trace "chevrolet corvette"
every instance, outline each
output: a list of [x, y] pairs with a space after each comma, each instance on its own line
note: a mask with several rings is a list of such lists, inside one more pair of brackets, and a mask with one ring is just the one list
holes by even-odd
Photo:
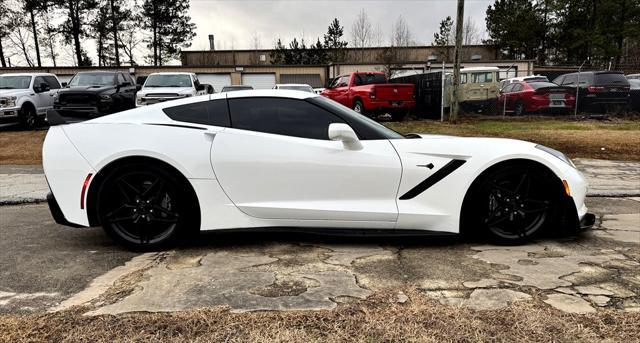
[[77, 227], [102, 226], [110, 236], [128, 248], [148, 250], [169, 247], [188, 234], [202, 230], [254, 229], [271, 230], [286, 228], [306, 231], [353, 232], [376, 234], [471, 234], [505, 244], [521, 244], [545, 232], [575, 231], [593, 225], [594, 219], [584, 204], [588, 184], [570, 159], [556, 150], [529, 142], [506, 139], [459, 137], [423, 134], [402, 135], [329, 99], [311, 93], [285, 90], [250, 90], [193, 97], [138, 108], [78, 123], [71, 123], [53, 110], [48, 113], [50, 128], [43, 146], [43, 165], [50, 191], [48, 202], [54, 219], [60, 224]]

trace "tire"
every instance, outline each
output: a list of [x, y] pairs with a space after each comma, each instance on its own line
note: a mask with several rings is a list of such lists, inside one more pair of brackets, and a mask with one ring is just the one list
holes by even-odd
[[154, 165], [136, 164], [117, 169], [105, 178], [99, 189], [97, 207], [99, 219], [104, 229], [114, 240], [132, 250], [143, 251], [163, 250], [172, 247], [190, 231], [189, 226], [196, 222], [200, 213], [194, 209], [200, 208], [192, 204], [194, 198], [188, 192], [178, 177], [164, 168]]
[[473, 224], [466, 230], [472, 230], [488, 236], [489, 240], [498, 244], [515, 245], [527, 242], [543, 233], [548, 226], [556, 221], [559, 205], [559, 200], [552, 177], [547, 171], [528, 165], [507, 165], [489, 174], [475, 191], [470, 203], [465, 208], [465, 216], [470, 216], [469, 224]]
[[525, 104], [521, 101], [523, 100], [520, 100], [516, 101], [514, 109], [514, 115], [516, 116], [520, 116], [525, 114], [526, 113], [524, 105]]
[[354, 100], [353, 109], [354, 111], [363, 115], [366, 115], [366, 112], [365, 108], [363, 104], [360, 100], [356, 100], [355, 102]]
[[38, 125], [38, 118], [34, 108], [30, 106], [24, 106], [21, 110], [19, 116], [20, 125], [27, 129], [35, 129]]

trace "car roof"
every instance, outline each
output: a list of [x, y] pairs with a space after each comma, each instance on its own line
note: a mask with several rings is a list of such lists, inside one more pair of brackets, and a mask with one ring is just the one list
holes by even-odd
[[55, 76], [53, 77], [57, 76], [55, 74], [47, 73], [7, 73], [3, 74], [0, 74], [0, 76]]
[[212, 95], [210, 99], [231, 98], [260, 97], [281, 97], [299, 99], [305, 99], [319, 96], [313, 93], [295, 90], [261, 89], [263, 90], [244, 90], [228, 93], [217, 93]]
[[194, 75], [194, 73], [186, 72], [155, 72], [157, 73], [152, 73], [147, 76], [156, 75]]

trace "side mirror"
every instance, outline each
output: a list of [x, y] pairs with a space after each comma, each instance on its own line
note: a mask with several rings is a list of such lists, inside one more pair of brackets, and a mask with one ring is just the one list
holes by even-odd
[[62, 82], [61, 85], [63, 87], [67, 87], [68, 83], [66, 82]]
[[328, 135], [331, 140], [338, 141], [342, 141], [345, 148], [351, 150], [360, 150], [363, 148], [361, 143], [356, 134], [350, 126], [346, 124], [342, 123], [333, 123], [329, 125], [328, 131]]
[[205, 85], [203, 84], [199, 84], [196, 88], [197, 91], [204, 91], [205, 89]]

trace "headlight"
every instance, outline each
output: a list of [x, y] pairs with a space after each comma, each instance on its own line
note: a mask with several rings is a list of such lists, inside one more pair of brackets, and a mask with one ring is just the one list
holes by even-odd
[[15, 107], [16, 103], [17, 97], [13, 96], [9, 96], [11, 97], [5, 97], [5, 103], [4, 107]]
[[575, 168], [576, 168], [573, 162], [566, 155], [561, 152], [551, 148], [541, 145], [536, 145], [535, 147], [552, 155], [570, 165]]
[[100, 99], [104, 101], [106, 101], [111, 100], [111, 96], [109, 95], [100, 95]]

